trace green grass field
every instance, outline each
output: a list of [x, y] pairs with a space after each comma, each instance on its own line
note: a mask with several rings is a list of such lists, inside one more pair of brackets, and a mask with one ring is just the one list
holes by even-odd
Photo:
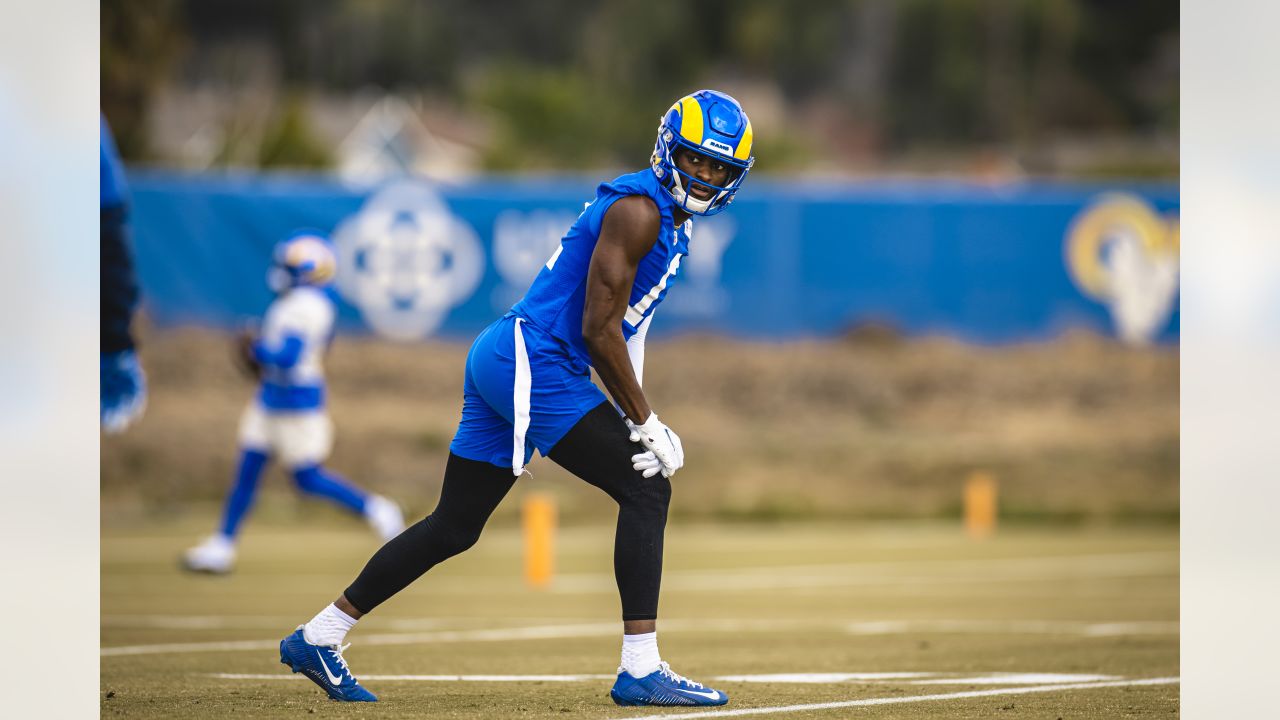
[[[950, 524], [844, 523], [699, 525], [675, 524], [668, 531], [660, 638], [663, 655], [676, 670], [729, 692], [728, 711], [757, 708], [768, 718], [1096, 718], [1177, 716], [1179, 684], [1133, 682], [1178, 676], [1178, 535], [1175, 527], [1137, 529], [1004, 527], [991, 540], [971, 541]], [[123, 528], [103, 525], [101, 707], [103, 717], [196, 718], [338, 717], [343, 718], [621, 718], [713, 713], [683, 709], [624, 709], [610, 703], [608, 678], [526, 681], [384, 678], [378, 676], [611, 675], [618, 660], [620, 624], [611, 570], [612, 527], [607, 524], [562, 528], [556, 543], [558, 572], [553, 589], [536, 592], [523, 586], [519, 530], [492, 526], [474, 550], [437, 568], [360, 623], [346, 656], [353, 670], [382, 700], [374, 705], [339, 705], [278, 663], [277, 641], [341, 592], [376, 547], [362, 527], [330, 516], [305, 526], [266, 515], [249, 524], [238, 570], [232, 577], [190, 577], [177, 571], [176, 556], [210, 527], [212, 516]], [[716, 678], [781, 673], [865, 674], [808, 683]], [[877, 700], [825, 709], [763, 710], [797, 705]], [[921, 700], [917, 698], [974, 692], [987, 695]]]

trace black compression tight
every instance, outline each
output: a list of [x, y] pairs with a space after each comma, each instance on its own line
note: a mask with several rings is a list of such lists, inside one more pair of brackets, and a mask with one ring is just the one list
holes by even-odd
[[629, 431], [615, 408], [607, 402], [598, 406], [581, 419], [550, 451], [549, 457], [567, 470], [610, 495], [619, 505], [614, 551], [614, 572], [620, 595], [623, 621], [656, 619], [662, 570], [664, 532], [671, 495], [671, 481], [659, 474], [647, 479], [632, 467], [631, 457], [644, 448], [629, 440]]
[[515, 478], [510, 470], [449, 454], [441, 496], [436, 508], [430, 515], [408, 528], [376, 552], [356, 579], [344, 592], [345, 597], [358, 610], [366, 614], [414, 581], [433, 566], [470, 548], [476, 543], [489, 516], [513, 485]]
[[[671, 490], [670, 482], [660, 474], [647, 479], [632, 468], [630, 458], [642, 448], [628, 439], [629, 432], [614, 407], [604, 402], [581, 419], [549, 453], [550, 459], [589, 483], [606, 491], [620, 506], [615, 540], [614, 567], [622, 604], [623, 621], [656, 619], [662, 564], [663, 538]], [[345, 592], [348, 602], [365, 614], [417, 579], [433, 566], [473, 546], [491, 514], [516, 481], [509, 468], [449, 455], [441, 497], [434, 512], [382, 547]]]

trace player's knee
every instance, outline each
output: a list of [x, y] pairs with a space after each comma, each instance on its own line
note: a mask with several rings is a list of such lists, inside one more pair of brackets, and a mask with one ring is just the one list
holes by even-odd
[[445, 548], [450, 556], [460, 554], [468, 550], [478, 542], [480, 535], [480, 529], [455, 529], [445, 535], [444, 540]]
[[295, 485], [299, 490], [305, 493], [315, 493], [319, 488], [322, 483], [322, 480], [318, 465], [293, 468], [292, 474]]
[[671, 483], [669, 479], [659, 474], [649, 478], [644, 478], [639, 472], [628, 486], [629, 491], [624, 497], [617, 498], [620, 504], [633, 506], [651, 512], [659, 512], [665, 515], [670, 503], [672, 491]]
[[672, 493], [672, 486], [669, 479], [660, 474], [650, 479], [653, 480], [651, 492], [654, 497], [656, 503], [660, 506], [664, 513], [670, 504]]
[[483, 526], [475, 526], [469, 523], [447, 522], [433, 516], [427, 517], [427, 521], [436, 527], [442, 548], [449, 556], [457, 555], [471, 548], [478, 542]]

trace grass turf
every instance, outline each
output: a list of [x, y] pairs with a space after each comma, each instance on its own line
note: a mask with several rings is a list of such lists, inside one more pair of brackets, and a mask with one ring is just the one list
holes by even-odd
[[[818, 684], [713, 681], [716, 676], [773, 673], [938, 673], [929, 679], [963, 679], [994, 673], [1078, 673], [1140, 678], [1178, 675], [1178, 550], [1176, 528], [1005, 528], [986, 541], [968, 541], [955, 525], [922, 523], [676, 524], [669, 529], [660, 628], [662, 654], [678, 671], [729, 692], [731, 710], [875, 698], [896, 698], [1017, 687], [1008, 683], [913, 684], [907, 680]], [[101, 712], [103, 717], [565, 718], [649, 717], [664, 710], [616, 708], [607, 697], [610, 680], [511, 682], [367, 680], [364, 684], [382, 697], [378, 704], [339, 705], [279, 664], [274, 643], [342, 591], [376, 546], [360, 526], [327, 516], [305, 527], [265, 514], [246, 530], [238, 571], [229, 577], [188, 576], [177, 571], [176, 555], [213, 522], [207, 517], [125, 528], [105, 526], [102, 544]], [[617, 663], [620, 626], [611, 570], [612, 528], [603, 525], [564, 528], [557, 540], [557, 579], [551, 591], [533, 591], [522, 585], [519, 529], [492, 526], [474, 550], [437, 568], [360, 623], [347, 656], [355, 675], [612, 674]], [[1178, 684], [1071, 690], [772, 714], [785, 718], [990, 718], [1167, 717], [1178, 713]], [[249, 640], [246, 649], [211, 650], [199, 644]], [[270, 675], [273, 679], [224, 679], [216, 673]], [[523, 639], [481, 631], [522, 629]]]

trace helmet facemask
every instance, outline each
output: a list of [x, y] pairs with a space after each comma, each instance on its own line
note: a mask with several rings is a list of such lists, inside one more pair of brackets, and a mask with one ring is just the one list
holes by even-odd
[[[667, 123], [665, 117], [659, 127], [654, 153], [653, 170], [681, 209], [694, 215], [709, 216], [721, 212], [731, 203], [748, 171], [754, 163], [754, 158], [742, 161], [704, 147], [696, 146], [686, 140]], [[729, 168], [728, 179], [722, 187], [700, 180], [679, 168], [675, 155], [677, 149], [698, 154], [709, 161], [722, 163]], [[699, 199], [688, 191], [694, 183], [709, 188], [714, 195], [706, 199]]]
[[[724, 162], [719, 156], [682, 146], [673, 152], [672, 166], [675, 171], [671, 190], [673, 195], [684, 195], [678, 201], [682, 208], [699, 215], [713, 214], [723, 209], [730, 203], [739, 186], [738, 180], [743, 174], [743, 168], [725, 164], [728, 168], [724, 186], [718, 186], [698, 178], [681, 169], [678, 156], [681, 150], [699, 155], [707, 162]], [[693, 191], [695, 184], [712, 192], [710, 196], [705, 199], [698, 198]], [[713, 206], [717, 209], [713, 212], [709, 212]]]
[[[712, 90], [701, 90], [678, 100], [661, 118], [651, 162], [652, 171], [681, 209], [691, 214], [707, 216], [718, 213], [730, 204], [754, 163], [752, 154], [753, 134], [750, 121], [737, 101], [724, 93]], [[684, 150], [728, 167], [730, 171], [723, 185], [718, 186], [702, 181], [679, 167], [676, 156], [677, 150]], [[712, 190], [712, 195], [705, 199], [697, 197], [689, 191], [696, 183]]]

